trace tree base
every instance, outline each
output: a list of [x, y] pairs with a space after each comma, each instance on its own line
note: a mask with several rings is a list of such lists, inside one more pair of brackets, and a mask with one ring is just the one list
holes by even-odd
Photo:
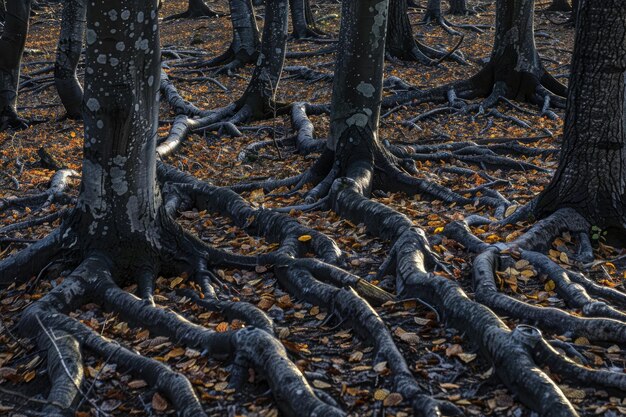
[[28, 121], [18, 116], [17, 112], [13, 108], [8, 108], [1, 112], [0, 113], [0, 132], [7, 130], [19, 130], [28, 129], [29, 125]]
[[172, 15], [165, 18], [164, 17], [164, 21], [167, 21], [181, 19], [208, 18], [215, 18], [225, 16], [225, 14], [220, 12], [215, 11], [206, 5], [207, 4], [202, 3], [202, 6], [196, 7], [190, 7], [184, 12]]

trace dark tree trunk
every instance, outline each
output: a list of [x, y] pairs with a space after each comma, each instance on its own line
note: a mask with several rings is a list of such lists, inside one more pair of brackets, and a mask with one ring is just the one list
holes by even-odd
[[241, 98], [236, 103], [236, 107], [240, 109], [239, 117], [244, 119], [249, 118], [264, 118], [276, 110], [275, 93], [281, 76], [285, 58], [288, 32], [288, 25], [289, 7], [288, 0], [273, 0], [266, 2], [265, 22], [263, 30], [263, 35], [260, 54], [251, 79], [246, 90]]
[[442, 18], [441, 7], [441, 0], [428, 0], [426, 10], [422, 21], [426, 23], [435, 22]]
[[86, 39], [87, 45], [83, 117], [85, 129], [82, 183], [74, 221], [70, 226], [78, 235], [83, 253], [101, 252], [107, 254], [121, 266], [138, 271], [158, 268], [158, 255], [165, 244], [162, 240], [163, 230], [163, 213], [160, 193], [156, 183], [156, 133], [159, 107], [157, 98], [160, 76], [160, 54], [155, 0], [139, 3], [111, 2], [107, 0], [96, 0], [96, 4], [88, 8]]
[[480, 95], [487, 95], [491, 91], [491, 97], [487, 99], [487, 106], [494, 104], [500, 96], [519, 101], [524, 101], [541, 104], [545, 96], [550, 95], [555, 99], [566, 96], [566, 88], [547, 73], [540, 59], [535, 45], [534, 34], [534, 0], [520, 0], [516, 1], [498, 0], [496, 12], [496, 28], [495, 39], [489, 63], [477, 74], [470, 81], [474, 88], [480, 91]]
[[310, 4], [310, 0], [289, 0], [289, 6], [291, 10], [292, 23], [293, 31], [292, 36], [297, 39], [302, 39], [306, 38], [319, 37], [325, 35], [317, 29], [314, 16], [311, 10]]
[[230, 0], [229, 3], [233, 34], [232, 41], [228, 49], [222, 54], [217, 57], [210, 60], [206, 65], [210, 67], [225, 65], [224, 70], [226, 71], [238, 68], [249, 63], [257, 62], [261, 41], [257, 24], [253, 5], [251, 0]]
[[626, 116], [625, 92], [626, 50], [626, 3], [618, 0], [597, 1], [583, 0], [580, 7], [572, 66], [562, 149], [558, 169], [550, 184], [540, 196], [537, 205], [538, 212], [543, 215], [563, 207], [573, 207], [593, 225], [623, 237], [626, 226]]
[[54, 73], [56, 89], [66, 110], [68, 117], [73, 118], [81, 118], [81, 107], [83, 92], [82, 87], [77, 77], [76, 69], [81, 56], [86, 20], [86, 9], [85, 0], [67, 0], [64, 4], [62, 16], [61, 29], [56, 58]]
[[342, 8], [342, 20], [339, 41], [340, 49], [345, 52], [338, 55], [333, 86], [330, 128], [330, 135], [327, 146], [334, 154], [340, 165], [342, 175], [356, 174], [350, 170], [372, 169], [375, 148], [380, 148], [378, 137], [378, 129], [384, 67], [384, 57], [387, 23], [388, 1], [344, 1]]
[[465, 0], [449, 0], [450, 7], [448, 12], [451, 14], [456, 15], [466, 15], [470, 13], [469, 9], [467, 7], [467, 1]]
[[10, 127], [15, 128], [25, 127], [25, 123], [18, 117], [16, 108], [17, 102], [18, 86], [20, 70], [20, 65], [28, 31], [28, 23], [30, 12], [31, 0], [9, 0], [6, 5], [7, 9], [6, 18], [3, 32], [0, 38], [0, 68], [0, 131]]
[[[435, 63], [435, 59], [441, 58], [447, 54], [445, 51], [440, 51], [422, 44], [415, 40], [408, 14], [408, 4], [407, 0], [390, 0], [389, 5], [389, 21], [386, 38], [386, 54], [391, 57], [399, 59], [417, 61], [426, 65], [431, 65]], [[459, 62], [465, 62], [456, 55], [452, 55], [450, 58]]]
[[494, 44], [488, 63], [477, 73], [469, 79], [441, 86], [425, 91], [399, 93], [393, 96], [385, 97], [383, 106], [393, 106], [411, 101], [416, 102], [446, 102], [452, 97], [466, 99], [487, 98], [480, 104], [485, 108], [494, 106], [502, 97], [519, 101], [524, 101], [539, 105], [548, 110], [550, 106], [564, 108], [567, 88], [546, 71], [537, 52], [534, 37], [534, 0], [496, 0], [496, 28]]
[[553, 0], [551, 4], [546, 10], [551, 11], [570, 11], [572, 10], [572, 6], [570, 4], [568, 0]]
[[213, 10], [205, 4], [203, 0], [189, 0], [187, 11], [167, 17], [165, 20], [170, 20], [184, 18], [213, 17], [217, 17], [221, 14]]
[[[4, 24], [4, 22], [6, 18], [6, 7], [5, 0], [0, 0], [0, 23]], [[0, 28], [0, 29], [4, 29], [2, 28]]]

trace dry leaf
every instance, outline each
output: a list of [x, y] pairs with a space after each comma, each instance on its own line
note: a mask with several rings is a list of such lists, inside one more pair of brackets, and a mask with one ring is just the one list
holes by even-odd
[[318, 388], [319, 389], [326, 389], [331, 388], [331, 385], [323, 381], [319, 380], [314, 380], [313, 383], [314, 387]]
[[375, 400], [380, 401], [382, 401], [386, 399], [389, 394], [389, 391], [384, 389], [379, 389], [375, 391], [374, 396]]
[[403, 398], [401, 394], [397, 393], [390, 393], [384, 400], [383, 405], [388, 407], [395, 406], [399, 404], [403, 401]]
[[161, 411], [159, 412], [165, 411], [168, 407], [168, 403], [158, 392], [153, 395], [152, 402], [152, 408], [156, 411]]
[[142, 380], [133, 380], [128, 383], [128, 387], [132, 389], [137, 389], [145, 387], [148, 385], [146, 381]]

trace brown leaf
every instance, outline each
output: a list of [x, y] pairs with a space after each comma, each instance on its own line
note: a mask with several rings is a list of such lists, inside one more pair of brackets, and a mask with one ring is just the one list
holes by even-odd
[[383, 400], [383, 405], [388, 407], [395, 406], [399, 404], [403, 401], [403, 398], [401, 394], [397, 393], [391, 393]]
[[156, 411], [160, 411], [160, 412], [164, 411], [168, 408], [169, 404], [158, 392], [153, 395], [152, 402], [152, 408]]

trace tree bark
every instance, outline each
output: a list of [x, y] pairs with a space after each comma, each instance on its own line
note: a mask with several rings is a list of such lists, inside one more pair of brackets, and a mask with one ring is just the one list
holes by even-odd
[[[6, 7], [5, 0], [0, 0], [0, 21], [3, 25], [6, 18]], [[3, 29], [3, 28], [4, 27], [0, 28]]]
[[494, 44], [489, 62], [486, 66], [470, 80], [473, 86], [486, 95], [491, 90], [492, 97], [486, 101], [496, 100], [501, 96], [519, 101], [525, 101], [540, 104], [547, 92], [564, 97], [567, 89], [546, 72], [537, 51], [534, 38], [534, 0], [520, 0], [516, 1], [498, 0], [496, 11], [496, 30]]
[[553, 0], [551, 4], [546, 10], [551, 11], [570, 11], [572, 10], [572, 6], [570, 5], [568, 0]]
[[317, 29], [314, 16], [311, 10], [310, 4], [310, 0], [289, 0], [289, 5], [291, 12], [293, 32], [292, 35], [294, 38], [299, 39], [314, 37], [318, 37], [323, 34]]
[[233, 35], [231, 43], [226, 51], [217, 57], [210, 60], [206, 65], [210, 67], [225, 65], [226, 70], [230, 69], [234, 69], [257, 60], [261, 43], [260, 37], [253, 5], [251, 0], [230, 0], [229, 5], [231, 17]]
[[244, 94], [236, 103], [236, 107], [242, 109], [240, 116], [244, 117], [263, 118], [275, 110], [275, 93], [281, 76], [285, 58], [288, 32], [288, 25], [289, 7], [288, 0], [274, 0], [266, 2], [265, 21], [260, 53], [252, 77]]
[[456, 15], [465, 15], [469, 14], [469, 11], [467, 7], [467, 1], [465, 0], [449, 0], [450, 7], [448, 12], [451, 14]]
[[86, 40], [87, 44], [83, 117], [85, 130], [82, 181], [75, 217], [68, 226], [78, 235], [82, 252], [87, 254], [95, 251], [105, 253], [119, 265], [137, 271], [155, 268], [159, 261], [158, 254], [162, 247], [163, 212], [160, 192], [156, 182], [156, 144], [159, 108], [157, 95], [160, 76], [160, 51], [156, 10], [156, 1], [127, 3], [123, 1], [92, 0], [96, 2], [87, 8], [87, 23]]
[[0, 132], [8, 127], [24, 127], [24, 123], [18, 118], [16, 105], [17, 101], [18, 87], [21, 61], [29, 28], [30, 0], [9, 0], [6, 5], [7, 9], [6, 17], [3, 34], [0, 38], [0, 72]]
[[386, 38], [386, 53], [392, 57], [405, 60], [412, 60], [420, 62], [426, 65], [432, 65], [433, 59], [425, 54], [425, 52], [438, 52], [431, 48], [428, 48], [418, 43], [413, 36], [413, 32], [408, 15], [408, 4], [407, 0], [391, 0], [389, 3], [389, 21]]
[[81, 55], [86, 22], [86, 9], [85, 0], [67, 0], [64, 4], [62, 15], [61, 28], [57, 51], [54, 73], [55, 83], [57, 91], [66, 110], [68, 117], [73, 118], [81, 118], [81, 107], [83, 92], [81, 84], [77, 77], [76, 71]]
[[384, 57], [387, 23], [388, 0], [373, 0], [369, 1], [343, 1], [341, 28], [339, 38], [340, 49], [347, 52], [339, 54], [335, 68], [330, 123], [330, 136], [326, 145], [335, 155], [344, 170], [352, 166], [352, 162], [359, 161], [358, 166], [363, 162], [372, 169], [374, 148], [378, 147], [378, 129], [384, 67]]
[[597, 1], [583, 0], [580, 5], [578, 27], [575, 42], [562, 149], [558, 169], [551, 182], [538, 199], [537, 208], [539, 214], [543, 215], [563, 207], [572, 207], [585, 217], [591, 224], [615, 235], [622, 235], [626, 227], [626, 108], [625, 100], [626, 42], [626, 3], [618, 0]]
[[423, 20], [426, 24], [432, 21], [438, 21], [442, 17], [441, 8], [441, 0], [428, 0], [426, 10], [424, 15]]

